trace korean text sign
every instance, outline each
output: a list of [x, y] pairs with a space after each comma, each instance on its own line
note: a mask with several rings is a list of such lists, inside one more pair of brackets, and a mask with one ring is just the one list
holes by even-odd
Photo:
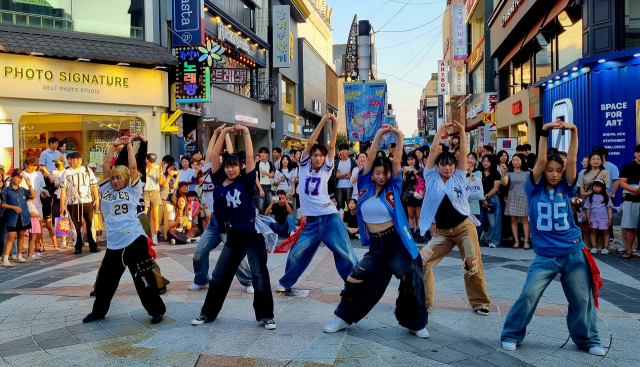
[[461, 96], [466, 95], [466, 76], [467, 78], [466, 69], [466, 65], [462, 64], [462, 65], [452, 65], [453, 73], [453, 95]]
[[202, 0], [173, 0], [172, 13], [172, 47], [183, 46], [196, 46], [204, 44], [205, 39], [204, 32], [205, 28], [204, 23], [204, 17]]
[[467, 57], [467, 25], [465, 21], [465, 10], [464, 6], [460, 5], [460, 6], [452, 6], [453, 26], [453, 52], [454, 60], [465, 60]]
[[174, 49], [175, 54], [179, 61], [176, 73], [175, 95], [176, 103], [196, 103], [209, 101], [209, 94], [210, 70], [205, 61], [199, 61], [203, 53], [196, 47], [178, 47]]
[[448, 61], [444, 60], [438, 60], [438, 95], [444, 95], [448, 94], [448, 85], [449, 81], [448, 74]]
[[273, 17], [273, 40], [274, 46], [272, 50], [273, 58], [273, 68], [285, 68], [290, 67], [290, 44], [291, 40], [290, 29], [290, 5], [278, 5], [273, 7], [272, 15]]

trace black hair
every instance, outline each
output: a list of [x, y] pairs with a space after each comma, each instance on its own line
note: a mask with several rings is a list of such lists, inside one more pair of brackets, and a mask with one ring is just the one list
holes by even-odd
[[[564, 168], [565, 166], [565, 162], [563, 158], [560, 155], [556, 154], [547, 154], [547, 164], [551, 162], [555, 162], [559, 164]], [[543, 177], [545, 180], [546, 183], [546, 176], [543, 172]]]
[[292, 147], [289, 151], [289, 155], [291, 156], [295, 156], [295, 155], [297, 152], [297, 150], [293, 148]]
[[455, 165], [457, 162], [455, 156], [452, 152], [444, 151], [439, 155], [437, 157], [435, 163], [436, 166], [443, 165], [451, 165], [451, 164]]
[[[378, 167], [383, 167], [384, 171], [385, 174], [390, 173], [388, 172], [392, 173], [392, 164], [391, 160], [387, 157], [386, 156], [384, 157], [377, 157], [374, 161], [371, 168], [371, 175], [373, 175], [373, 171]], [[380, 189], [380, 191], [376, 192], [376, 197], [378, 197], [383, 189]]]
[[[594, 180], [591, 186], [591, 191], [593, 191], [593, 186], [597, 185], [601, 187], [601, 194], [600, 194], [603, 198], [603, 203], [604, 203], [606, 207], [609, 201], [609, 195], [606, 195], [606, 185], [605, 183], [598, 180]], [[595, 194], [595, 192], [592, 192], [589, 197], [590, 204], [591, 203], [593, 203], [593, 197]]]
[[527, 143], [522, 145], [525, 149], [526, 151], [530, 151], [532, 148], [533, 147], [529, 144]]
[[457, 136], [453, 136], [451, 137], [451, 141], [453, 144], [453, 139], [458, 139], [458, 145], [460, 142], [460, 137], [456, 135]]
[[[292, 165], [293, 163], [290, 156], [285, 154], [281, 157], [280, 162], [281, 162], [280, 167], [278, 170], [282, 173], [282, 169], [286, 168], [287, 169], [290, 171], [292, 170]], [[286, 167], [283, 166], [282, 162], [286, 157], [288, 161], [288, 162]]]
[[56, 137], [50, 137], [48, 140], [48, 144], [50, 144], [54, 143], [59, 142], [59, 139]]
[[517, 145], [516, 147], [516, 151], [526, 151], [526, 148], [522, 145]]
[[396, 148], [396, 143], [390, 143], [389, 146], [389, 148]]
[[507, 159], [506, 164], [508, 164], [510, 160], [509, 157], [510, 159], [508, 152], [505, 151], [507, 150], [500, 150], [496, 155], [496, 164], [498, 164], [500, 163], [500, 159], [503, 154], [505, 154], [507, 155]]
[[191, 157], [188, 155], [184, 155], [180, 158], [180, 162], [182, 162], [182, 160], [187, 160], [190, 164]]
[[189, 197], [195, 197], [197, 198], [198, 196], [196, 192], [192, 190], [190, 191], [188, 191], [185, 196], [188, 198]]
[[516, 153], [512, 158], [512, 163], [514, 157], [518, 157], [521, 161], [521, 165], [520, 169], [523, 171], [529, 171], [529, 169], [527, 163], [527, 159], [524, 153]]
[[262, 152], [269, 154], [269, 151], [267, 147], [261, 147], [260, 149], [259, 147], [258, 153], [264, 153]]
[[278, 189], [276, 192], [276, 196], [283, 195], [287, 196], [286, 195], [286, 191], [282, 189]]
[[608, 152], [607, 148], [603, 146], [595, 146], [592, 150], [592, 152], [597, 152], [606, 159], [608, 156], [609, 155]]
[[384, 151], [380, 150], [376, 153], [376, 157], [378, 158], [383, 157], [387, 157], [386, 153]]
[[601, 159], [601, 163], [599, 167], [600, 170], [605, 170], [605, 169], [602, 162], [602, 156], [597, 152], [592, 152], [589, 156], [588, 158], [589, 162], [586, 169], [586, 172], [588, 172], [592, 170], [592, 167], [590, 161], [593, 156], [599, 156]]
[[409, 166], [408, 161], [409, 158], [413, 158], [415, 163], [414, 166], [415, 169], [418, 169], [420, 163], [414, 151], [410, 151], [412, 152], [407, 153], [405, 159], [404, 157], [403, 162], [408, 166]]
[[635, 149], [634, 147], [634, 152], [636, 153], [640, 153], [640, 143], [639, 145], [636, 145]]
[[[237, 166], [241, 167], [244, 162], [245, 164], [246, 160], [246, 153], [243, 151], [239, 151], [235, 153], [227, 153], [223, 154], [223, 161], [222, 165], [223, 167], [230, 166]], [[241, 169], [241, 171], [241, 176], [243, 173]]]
[[553, 147], [549, 148], [548, 149], [547, 154], [550, 155], [559, 155], [559, 150], [557, 148]]
[[366, 156], [364, 157], [368, 157], [367, 153], [363, 151], [363, 152], [358, 153], [357, 157], [358, 159], [360, 155], [363, 154]]
[[488, 159], [490, 163], [489, 172], [492, 172], [497, 171], [497, 165], [493, 155], [486, 155], [482, 157], [481, 162], [481, 170], [484, 175], [485, 168], [483, 164], [482, 164], [486, 158], [487, 159]]
[[430, 153], [431, 147], [427, 145], [426, 145], [424, 146], [422, 146], [422, 151], [428, 155], [429, 151]]
[[348, 151], [349, 149], [349, 145], [345, 143], [344, 143], [339, 146], [339, 151], [343, 151], [344, 150]]
[[275, 147], [274, 149], [273, 147], [273, 151], [274, 151], [280, 154], [282, 153], [282, 149], [279, 147]]
[[328, 155], [328, 151], [327, 147], [321, 144], [315, 143], [311, 148], [309, 153], [309, 157], [313, 156], [314, 152], [315, 153], [318, 149], [322, 155], [326, 157]]
[[454, 154], [459, 151], [460, 151], [460, 147], [461, 146], [458, 145], [454, 146], [453, 151]]
[[471, 155], [475, 158], [476, 162], [478, 159], [478, 157], [476, 153], [474, 152], [470, 152], [467, 154], [467, 158], [470, 154]]
[[202, 154], [202, 151], [200, 149], [196, 149], [193, 153], [192, 156], [197, 154], [198, 153]]
[[557, 153], [563, 157], [567, 157], [568, 156], [567, 152], [563, 151], [560, 151]]
[[484, 145], [484, 150], [492, 153], [492, 154], [494, 153], [494, 149], [493, 146], [489, 145]]
[[166, 162], [169, 165], [173, 165], [175, 162], [175, 158], [171, 155], [164, 155], [166, 156], [162, 157], [162, 161]]

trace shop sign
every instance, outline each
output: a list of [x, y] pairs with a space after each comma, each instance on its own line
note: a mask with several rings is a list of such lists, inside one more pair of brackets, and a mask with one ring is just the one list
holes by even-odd
[[513, 0], [511, 5], [507, 10], [507, 11], [502, 18], [502, 28], [505, 28], [506, 26], [512, 18], [519, 8], [520, 6], [524, 1], [525, 0]]
[[197, 103], [209, 101], [210, 81], [210, 70], [206, 62], [203, 62], [206, 58], [203, 52], [194, 46], [178, 47], [173, 50], [179, 62], [176, 72], [175, 97], [175, 103]]
[[453, 70], [454, 68], [453, 77], [453, 95], [459, 96], [463, 96], [467, 94], [466, 91], [466, 76], [467, 78], [466, 69], [466, 65], [454, 65]]
[[490, 123], [495, 123], [495, 113], [483, 113], [483, 123], [487, 124]]
[[248, 80], [248, 75], [249, 69], [243, 68], [215, 68], [210, 71], [211, 79], [211, 84], [247, 84]]
[[465, 13], [464, 6], [461, 5], [457, 6], [453, 6], [453, 33], [454, 37], [453, 39], [454, 43], [453, 52], [454, 60], [465, 60], [467, 57], [467, 26], [465, 22]]
[[182, 116], [183, 112], [181, 110], [177, 110], [169, 117], [166, 113], [161, 114], [161, 129], [160, 129], [162, 133], [173, 133], [179, 131], [179, 126], [175, 125], [178, 119]]
[[205, 40], [204, 31], [204, 17], [202, 0], [173, 0], [172, 15], [172, 47], [183, 46], [192, 46], [203, 45]]
[[424, 100], [421, 99], [420, 102], [420, 107], [418, 117], [418, 129], [423, 130], [424, 130], [425, 126], [424, 105]]
[[484, 111], [488, 113], [495, 113], [496, 109], [495, 108], [498, 102], [498, 93], [496, 92], [485, 92], [484, 95]]
[[448, 75], [448, 60], [438, 60], [438, 95], [444, 95], [448, 94], [448, 82], [449, 84]]
[[483, 103], [479, 103], [469, 108], [466, 115], [467, 119], [472, 119], [476, 117], [477, 115], [483, 111]]
[[373, 81], [344, 83], [345, 106], [347, 125], [347, 133], [349, 141], [369, 141], [374, 139], [376, 133], [382, 125], [385, 112], [385, 107], [384, 102], [387, 88], [386, 81], [382, 80], [378, 81]]
[[436, 121], [436, 108], [428, 107], [426, 113], [426, 126], [428, 131], [433, 130], [435, 129]]
[[290, 5], [277, 5], [273, 7], [272, 13], [273, 35], [273, 42], [274, 44], [272, 49], [273, 59], [273, 68], [286, 68], [290, 67], [290, 62], [292, 50], [290, 50], [292, 42], [292, 33], [290, 33]]
[[466, 15], [465, 22], [467, 22], [468, 23], [475, 9], [478, 4], [479, 0], [467, 0], [466, 3], [465, 7], [466, 9]]
[[518, 138], [513, 137], [511, 138], [497, 138], [497, 149], [498, 151], [503, 150], [505, 150], [511, 157], [516, 154], [516, 147], [518, 144]]
[[302, 128], [302, 133], [304, 137], [310, 137], [314, 130], [315, 129], [313, 125], [304, 125]]
[[484, 46], [484, 35], [483, 35], [478, 43], [475, 47], [471, 54], [469, 56], [466, 61], [467, 67], [467, 73], [471, 73], [475, 68], [484, 55], [484, 51], [482, 50], [482, 46]]
[[495, 123], [490, 123], [492, 124], [487, 124], [478, 128], [479, 132], [479, 141], [481, 145], [489, 145], [496, 148], [497, 144], [496, 138], [497, 136], [497, 127]]
[[322, 115], [322, 104], [320, 101], [314, 100], [312, 101], [313, 111], [314, 112], [319, 115]]
[[6, 119], [0, 118], [0, 164], [4, 166], [5, 172], [8, 173], [14, 168], [14, 147], [13, 130], [14, 124], [10, 122], [13, 119]]
[[[379, 147], [383, 149], [387, 149], [390, 145], [392, 143], [397, 143], [397, 138], [395, 134], [391, 133], [385, 133], [381, 138]], [[387, 115], [389, 116], [385, 116], [384, 123], [392, 126], [397, 128], [397, 124], [396, 117], [395, 115]]]
[[246, 41], [240, 36], [235, 33], [228, 28], [220, 20], [218, 27], [218, 37], [223, 41], [227, 42], [232, 45], [236, 47], [240, 51], [241, 51], [251, 58], [255, 60], [256, 58], [256, 48], [247, 41]]
[[522, 112], [522, 101], [517, 101], [512, 103], [512, 114], [518, 114]]
[[437, 117], [440, 119], [442, 119], [444, 115], [444, 97], [443, 95], [439, 95], [438, 98], [438, 105], [437, 110], [438, 112]]

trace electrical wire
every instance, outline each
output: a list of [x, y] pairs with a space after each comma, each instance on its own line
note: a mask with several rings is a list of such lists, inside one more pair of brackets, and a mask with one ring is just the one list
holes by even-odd
[[[418, 66], [426, 56], [429, 52], [435, 43], [436, 42], [433, 42], [427, 51], [419, 61], [415, 64], [413, 68], [412, 68], [400, 78], [404, 78], [406, 76]], [[442, 31], [438, 33], [439, 36], [442, 32]]]
[[451, 6], [446, 7], [444, 12], [442, 13], [432, 20], [420, 26], [405, 30], [388, 31], [384, 31], [378, 30], [379, 31], [374, 31], [374, 33], [402, 33], [411, 31], [422, 28], [436, 21], [441, 19], [442, 17], [453, 5], [449, 5]]
[[380, 48], [376, 47], [376, 51], [395, 47], [408, 43], [417, 39], [431, 32], [440, 28], [441, 26], [442, 25], [438, 25], [437, 27], [430, 30], [420, 35], [413, 39], [391, 46], [383, 47]]
[[431, 43], [432, 45], [442, 32], [442, 29], [439, 33], [434, 36], [431, 40], [427, 42], [423, 48], [415, 54], [415, 56], [408, 61], [399, 69], [394, 72], [391, 76], [396, 77], [397, 72], [398, 73], [405, 68], [427, 48], [430, 44]]
[[425, 87], [418, 84], [411, 82], [407, 80], [398, 78], [393, 76], [390, 74], [378, 71], [379, 74], [389, 75], [390, 76], [396, 79], [394, 80], [389, 80], [392, 82], [397, 81], [401, 81], [418, 87], [423, 88]]
[[[445, 0], [440, 0], [438, 1], [429, 2], [423, 3], [411, 3], [408, 5], [418, 5], [416, 6], [430, 5], [442, 2]], [[389, 0], [389, 1], [397, 3], [406, 4], [406, 2], [404, 2], [396, 0]]]
[[[383, 29], [386, 25], [398, 15], [412, 0], [408, 0], [410, 1], [404, 4], [406, 5], [404, 5], [385, 23], [384, 24], [384, 25], [379, 28], [378, 32]], [[374, 33], [376, 33], [375, 31]]]
[[[392, 0], [388, 0], [384, 3], [369, 16], [366, 18], [369, 19], [374, 15], [383, 7]], [[338, 40], [338, 44], [343, 42], [348, 37], [350, 33], [350, 28], [349, 31], [345, 37], [343, 37], [339, 42]]]

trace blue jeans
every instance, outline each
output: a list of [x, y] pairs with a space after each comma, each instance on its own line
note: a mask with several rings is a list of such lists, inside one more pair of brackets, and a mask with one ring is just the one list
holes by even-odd
[[526, 328], [533, 316], [538, 303], [545, 290], [557, 274], [561, 273], [561, 284], [569, 305], [566, 319], [570, 335], [574, 343], [580, 348], [585, 349], [600, 345], [597, 326], [597, 314], [592, 293], [591, 275], [589, 266], [584, 254], [581, 250], [571, 254], [554, 258], [536, 256], [528, 271], [527, 277], [520, 296], [510, 309], [505, 321], [501, 337], [502, 341], [522, 342], [526, 333]]
[[272, 194], [271, 189], [272, 185], [260, 185], [264, 193], [264, 197], [260, 197], [258, 191], [258, 208], [260, 213], [264, 213], [267, 207], [270, 205], [271, 201]]
[[284, 224], [280, 224], [271, 222], [264, 221], [264, 223], [270, 227], [273, 231], [275, 233], [279, 235], [285, 236], [289, 236], [289, 233], [297, 231], [296, 230], [294, 214], [290, 214], [286, 217], [286, 221]]
[[340, 275], [345, 282], [354, 267], [358, 264], [358, 260], [350, 241], [346, 228], [338, 213], [311, 217], [307, 217], [307, 222], [305, 227], [299, 236], [297, 243], [295, 243], [289, 252], [284, 275], [279, 281], [279, 284], [288, 290], [296, 283], [298, 279], [307, 268], [319, 247], [321, 241], [333, 252], [335, 264]]
[[[221, 243], [221, 238], [218, 229], [217, 222], [213, 216], [212, 217], [209, 224], [202, 235], [195, 249], [193, 260], [194, 276], [194, 283], [197, 285], [204, 286], [209, 283], [209, 253]], [[252, 274], [246, 259], [244, 259], [240, 264], [240, 265], [236, 272], [236, 276], [241, 284], [246, 287], [252, 285]]]
[[[7, 227], [6, 222], [4, 216], [0, 216], [0, 246], [2, 249], [1, 254], [4, 255], [4, 248], [6, 244], [7, 238]], [[10, 255], [17, 255], [17, 237], [12, 244], [12, 249], [10, 253]]]
[[497, 195], [493, 195], [491, 198], [487, 199], [488, 204], [494, 205], [495, 211], [490, 214], [486, 208], [481, 205], [480, 222], [484, 225], [485, 221], [488, 221], [488, 231], [487, 242], [498, 245], [500, 244], [501, 236], [502, 225], [501, 220], [501, 206], [499, 198]]

